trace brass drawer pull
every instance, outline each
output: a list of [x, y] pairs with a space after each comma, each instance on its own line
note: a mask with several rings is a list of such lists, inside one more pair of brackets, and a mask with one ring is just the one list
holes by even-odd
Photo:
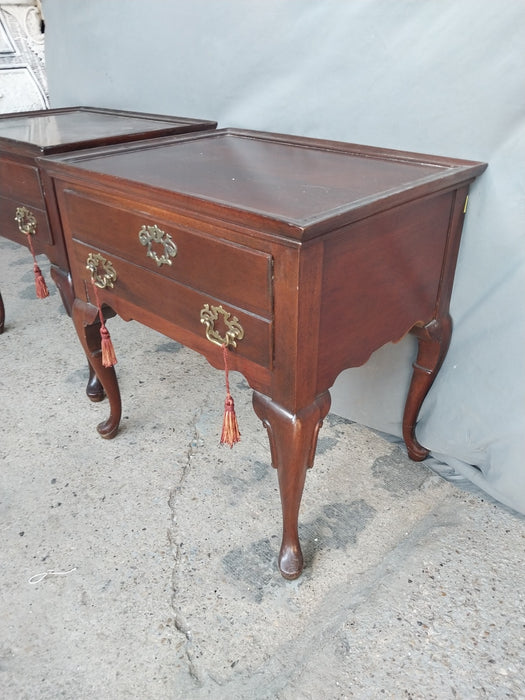
[[117, 278], [117, 274], [111, 262], [98, 253], [90, 253], [87, 258], [86, 265], [86, 269], [90, 271], [92, 281], [98, 288], [103, 289], [107, 287], [113, 288]]
[[[147, 251], [146, 255], [154, 260], [159, 267], [163, 264], [173, 265], [171, 259], [177, 255], [177, 247], [170, 235], [165, 232], [155, 225], [151, 226], [144, 225], [140, 230], [138, 236], [140, 242], [143, 246], [147, 246]], [[153, 244], [158, 244], [163, 246], [163, 254], [159, 256], [153, 248]]]
[[[223, 309], [222, 305], [216, 306], [205, 304], [200, 312], [200, 320], [206, 327], [206, 336], [209, 341], [221, 347], [223, 346], [236, 348], [237, 340], [241, 341], [244, 336], [244, 331], [236, 316], [232, 317], [230, 313]], [[222, 321], [227, 329], [225, 335], [221, 336], [220, 332], [215, 329], [214, 324], [219, 318], [220, 314], [222, 317]]]
[[36, 218], [32, 212], [23, 206], [16, 209], [15, 218], [20, 232], [25, 235], [29, 234], [34, 235], [37, 229], [37, 222]]

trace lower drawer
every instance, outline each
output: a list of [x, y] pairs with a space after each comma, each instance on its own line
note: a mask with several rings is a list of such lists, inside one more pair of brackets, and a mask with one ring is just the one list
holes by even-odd
[[[177, 328], [186, 335], [187, 331], [198, 339], [197, 346], [202, 347], [202, 341], [207, 339], [207, 328], [202, 318], [208, 319], [211, 335], [217, 333], [219, 338], [225, 338], [230, 327], [243, 329], [240, 335], [234, 336], [236, 342], [235, 353], [265, 368], [271, 369], [273, 324], [271, 320], [264, 318], [232, 304], [225, 299], [210, 295], [157, 273], [146, 270], [120, 257], [98, 248], [87, 246], [79, 242], [73, 242], [70, 257], [71, 270], [76, 296], [95, 303], [90, 271], [86, 268], [89, 254], [98, 254], [111, 264], [116, 277], [110, 286], [97, 290], [99, 300], [114, 309], [118, 314], [151, 325], [152, 315], [157, 321], [154, 326], [161, 332], [177, 340]], [[104, 262], [97, 267], [103, 272]], [[191, 345], [185, 337], [184, 344]]]

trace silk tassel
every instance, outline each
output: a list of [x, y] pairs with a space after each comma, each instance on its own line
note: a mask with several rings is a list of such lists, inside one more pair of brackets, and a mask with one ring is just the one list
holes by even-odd
[[36, 295], [38, 299], [43, 299], [49, 296], [49, 291], [42, 273], [40, 268], [37, 262], [31, 238], [31, 234], [27, 234], [28, 244], [33, 258], [34, 264], [34, 271], [35, 283]]
[[225, 372], [226, 396], [224, 408], [224, 413], [223, 424], [220, 443], [229, 445], [231, 449], [235, 443], [239, 442], [241, 436], [238, 425], [233, 399], [230, 392], [229, 379], [229, 372], [227, 358], [228, 348], [223, 344], [223, 352]]
[[107, 368], [113, 367], [117, 362], [117, 360], [114, 349], [109, 332], [105, 324], [104, 318], [96, 286], [93, 281], [92, 283], [98, 310], [100, 322], [101, 349], [102, 357], [102, 365]]

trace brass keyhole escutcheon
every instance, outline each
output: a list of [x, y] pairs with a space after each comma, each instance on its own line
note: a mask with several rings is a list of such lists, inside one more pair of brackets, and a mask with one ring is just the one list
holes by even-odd
[[[144, 225], [140, 230], [138, 236], [139, 240], [142, 245], [147, 247], [147, 251], [146, 255], [154, 260], [159, 267], [164, 264], [172, 265], [172, 258], [176, 256], [177, 252], [177, 247], [170, 235], [155, 225], [150, 226]], [[162, 247], [163, 253], [159, 256], [153, 247], [153, 243]]]
[[[244, 336], [244, 331], [237, 317], [233, 316], [222, 307], [222, 305], [216, 306], [205, 304], [200, 313], [200, 320], [206, 327], [206, 336], [209, 341], [221, 347], [223, 346], [235, 348], [237, 344]], [[221, 320], [226, 328], [226, 332], [223, 336], [215, 327], [215, 322], [219, 320], [221, 316]]]
[[37, 228], [37, 222], [36, 218], [32, 212], [24, 206], [17, 208], [15, 214], [15, 221], [16, 221], [20, 232], [25, 235], [35, 235]]
[[86, 269], [90, 271], [93, 283], [100, 289], [109, 288], [113, 288], [117, 278], [117, 274], [111, 262], [98, 253], [90, 253], [87, 258], [86, 265]]

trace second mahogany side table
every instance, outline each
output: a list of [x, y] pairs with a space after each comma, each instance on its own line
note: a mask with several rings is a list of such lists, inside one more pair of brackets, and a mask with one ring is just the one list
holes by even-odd
[[72, 314], [78, 336], [110, 400], [110, 417], [97, 428], [104, 437], [116, 435], [121, 415], [120, 394], [113, 367], [103, 366], [98, 305], [108, 314], [116, 313], [126, 320], [134, 319], [203, 354], [214, 367], [223, 368], [225, 353], [230, 367], [242, 373], [252, 388], [254, 409], [268, 430], [272, 462], [278, 473], [283, 519], [283, 534], [279, 562], [281, 573], [288, 578], [298, 577], [304, 565], [298, 535], [298, 515], [307, 469], [313, 465], [318, 432], [330, 406], [329, 390], [341, 370], [363, 364], [375, 349], [412, 331], [417, 336], [419, 349], [406, 402], [403, 427], [409, 455], [419, 461], [429, 454], [414, 436], [418, 412], [447, 352], [452, 330], [449, 303], [470, 182], [484, 171], [487, 164], [285, 135], [227, 129], [41, 160], [54, 221], [62, 225], [75, 292]]
[[[51, 273], [61, 295], [66, 310], [70, 315], [73, 296], [67, 256], [60, 229], [54, 231], [49, 222], [39, 168], [36, 162], [38, 156], [67, 152], [113, 144], [215, 128], [217, 124], [213, 121], [90, 107], [71, 107], [0, 115], [0, 236], [29, 246], [34, 255], [45, 254], [52, 264]], [[91, 400], [100, 400], [104, 395], [91, 368], [87, 391]], [[4, 328], [5, 310], [0, 294], [0, 333]]]

